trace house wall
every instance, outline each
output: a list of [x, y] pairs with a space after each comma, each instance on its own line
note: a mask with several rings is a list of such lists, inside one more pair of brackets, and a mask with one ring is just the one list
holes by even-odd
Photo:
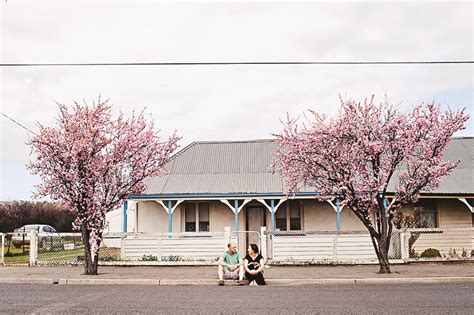
[[[304, 231], [337, 231], [336, 222], [336, 212], [329, 203], [315, 200], [306, 200], [303, 202], [304, 208], [303, 212], [304, 222]], [[358, 231], [365, 230], [365, 227], [351, 210], [344, 208], [340, 212], [341, 226], [341, 231]]]
[[[308, 231], [336, 231], [336, 213], [329, 203], [315, 200], [302, 200], [302, 221], [303, 230]], [[452, 199], [448, 200], [436, 199], [437, 203], [439, 228], [459, 228], [472, 227], [472, 215], [466, 206], [459, 201]], [[167, 212], [157, 203], [153, 201], [141, 202], [138, 202], [138, 210], [137, 219], [139, 232], [167, 232]], [[223, 232], [226, 226], [230, 226], [232, 232], [234, 229], [234, 213], [229, 207], [219, 201], [210, 201], [210, 230], [213, 232]], [[365, 227], [360, 221], [354, 213], [347, 208], [341, 209], [341, 231], [365, 231]], [[173, 232], [180, 232], [184, 230], [183, 215], [184, 204], [180, 204], [175, 210], [173, 214]], [[239, 231], [246, 231], [246, 213], [244, 207], [239, 214]], [[266, 224], [267, 230], [271, 229], [271, 213], [265, 208]], [[128, 217], [129, 225], [135, 220], [133, 211]], [[413, 207], [409, 206], [401, 209], [401, 211], [406, 212], [412, 211]], [[264, 206], [253, 200], [248, 206]], [[281, 211], [285, 206], [284, 202], [277, 211]], [[134, 227], [130, 226], [128, 231], [133, 231]]]
[[449, 200], [442, 199], [438, 199], [438, 205], [439, 227], [442, 228], [467, 228], [472, 227], [472, 214], [465, 204], [458, 200], [449, 199]]
[[[427, 199], [435, 201], [436, 205], [438, 221], [438, 228], [468, 228], [472, 227], [472, 214], [465, 204], [456, 199], [452, 199], [432, 198], [434, 199]], [[404, 213], [409, 213], [414, 210], [411, 204], [410, 206], [406, 206], [398, 210]]]
[[[161, 205], [156, 202], [152, 201], [143, 201], [138, 203], [137, 221], [138, 225], [138, 232], [150, 233], [159, 232], [167, 232], [168, 222], [168, 215], [165, 209]], [[179, 228], [180, 222], [180, 213], [177, 208], [173, 214], [172, 218], [173, 222], [173, 229]]]
[[[234, 226], [235, 216], [233, 211], [226, 205], [219, 201], [211, 201], [210, 206], [210, 230], [213, 232], [223, 232], [226, 226], [230, 226], [232, 232], [234, 230]], [[239, 229], [243, 217], [242, 211], [239, 215]]]
[[[472, 230], [472, 214], [464, 204], [454, 199], [435, 199], [439, 226], [442, 232], [421, 233], [412, 248], [419, 254], [428, 248], [438, 249], [442, 255], [448, 256], [455, 251], [457, 255], [462, 255], [463, 251], [470, 253], [474, 248], [474, 234]], [[157, 232], [167, 232], [167, 223], [168, 219], [167, 212], [157, 202], [151, 201], [147, 202], [139, 201], [138, 206], [138, 212], [136, 217], [133, 204], [129, 204], [128, 231], [133, 232], [134, 217], [138, 219], [138, 232], [152, 233]], [[302, 210], [302, 227], [304, 231], [336, 231], [336, 213], [330, 204], [314, 200], [301, 200]], [[229, 207], [217, 200], [209, 201], [210, 207], [210, 228], [212, 232], [222, 233], [228, 225], [233, 233], [234, 229], [234, 213]], [[350, 238], [350, 242], [338, 245], [338, 250], [330, 256], [338, 259], [351, 258], [361, 255], [361, 248], [367, 248], [367, 255], [372, 255], [370, 238], [362, 239], [366, 236], [355, 233]], [[338, 244], [346, 239], [335, 234], [327, 233], [308, 234], [304, 237], [304, 242], [300, 244], [298, 239], [281, 237], [281, 244], [277, 242], [276, 254], [282, 257], [289, 257], [297, 253], [287, 254], [297, 246], [299, 251], [304, 251], [303, 245], [314, 240], [321, 241], [319, 237], [337, 237]], [[343, 208], [341, 212], [341, 231], [366, 231], [366, 229], [356, 216], [347, 208]], [[176, 208], [173, 214], [173, 232], [184, 232], [184, 203]], [[239, 238], [239, 250], [244, 253], [247, 242], [258, 242], [251, 233], [247, 235], [240, 233]], [[271, 229], [271, 215], [269, 210], [258, 202], [254, 200], [246, 205], [250, 207], [262, 207], [265, 211], [267, 231]], [[246, 231], [246, 211], [244, 207], [239, 214], [239, 231]], [[401, 208], [401, 211], [406, 212], [413, 211], [413, 206]], [[285, 210], [285, 204], [281, 204], [278, 211]], [[448, 229], [468, 228], [458, 232]], [[122, 215], [115, 215], [116, 220], [121, 221]], [[235, 234], [231, 233], [231, 239], [235, 242]], [[124, 213], [119, 208], [118, 213]], [[267, 253], [271, 252], [267, 247]], [[277, 246], [283, 245], [282, 249]], [[115, 224], [120, 228], [120, 224]], [[284, 253], [286, 248], [288, 253]]]
[[[138, 202], [138, 231], [147, 233], [156, 232], [165, 233], [168, 229], [168, 215], [165, 209], [155, 201]], [[232, 210], [220, 201], [209, 201], [210, 205], [210, 232], [223, 232], [226, 226], [230, 226], [232, 232], [234, 229], [234, 222], [235, 218]], [[181, 203], [174, 211], [172, 216], [173, 232], [180, 232], [184, 231], [184, 203]], [[239, 230], [241, 231], [245, 230], [245, 217], [244, 212], [242, 209], [239, 215]]]
[[[105, 230], [105, 234], [110, 233], [118, 233], [123, 231], [123, 206], [107, 213], [106, 214], [106, 218], [107, 226]], [[128, 201], [127, 222], [127, 232], [135, 232], [135, 225], [136, 211], [135, 213], [136, 205], [136, 201]]]
[[[464, 250], [470, 252], [473, 248], [474, 234], [472, 230], [472, 214], [468, 208], [461, 202], [455, 199], [449, 199], [433, 198], [436, 203], [438, 226], [442, 233], [431, 232], [421, 233], [413, 246], [414, 251], [420, 254], [428, 248], [433, 248], [439, 250], [441, 254], [446, 256], [453, 255], [454, 251], [460, 256]], [[413, 206], [409, 206], [399, 209], [405, 213], [413, 211]], [[453, 229], [466, 229], [464, 230], [451, 230]]]

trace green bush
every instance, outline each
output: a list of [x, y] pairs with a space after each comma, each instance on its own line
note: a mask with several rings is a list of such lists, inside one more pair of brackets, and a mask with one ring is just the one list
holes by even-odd
[[158, 257], [157, 256], [149, 255], [144, 255], [138, 260], [143, 261], [158, 261]]
[[121, 260], [117, 257], [111, 256], [99, 256], [99, 261], [118, 261]]
[[171, 256], [164, 257], [163, 256], [162, 261], [172, 262], [183, 261], [183, 258], [179, 256], [169, 255]]
[[417, 253], [414, 249], [410, 249], [409, 256], [411, 258], [419, 258], [419, 256], [418, 251]]
[[420, 254], [420, 258], [427, 258], [442, 257], [439, 250], [432, 248], [428, 248]]

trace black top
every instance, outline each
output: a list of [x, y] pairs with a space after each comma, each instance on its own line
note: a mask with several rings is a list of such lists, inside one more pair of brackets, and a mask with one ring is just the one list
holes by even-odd
[[251, 270], [255, 270], [260, 268], [260, 262], [263, 258], [264, 257], [260, 254], [259, 254], [254, 258], [256, 259], [251, 259], [253, 258], [249, 255], [247, 255], [244, 259], [248, 261], [248, 269]]

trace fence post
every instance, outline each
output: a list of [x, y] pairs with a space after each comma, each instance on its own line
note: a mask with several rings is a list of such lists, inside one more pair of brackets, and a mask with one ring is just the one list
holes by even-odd
[[224, 250], [227, 250], [227, 246], [230, 242], [231, 237], [230, 226], [226, 226], [225, 228], [224, 226]]
[[5, 240], [5, 235], [4, 233], [0, 233], [1, 235], [1, 264], [4, 265], [4, 256]]
[[160, 234], [158, 238], [157, 239], [158, 245], [157, 249], [157, 253], [156, 253], [158, 261], [162, 262], [162, 254], [163, 242], [162, 244], [163, 238], [163, 234]]
[[125, 242], [126, 234], [124, 233], [122, 233], [121, 238], [120, 248], [120, 252], [121, 260], [124, 260], [125, 258], [126, 251], [125, 250]]
[[409, 251], [407, 238], [407, 234], [409, 234], [410, 233], [405, 231], [401, 233], [400, 234], [400, 245], [401, 255], [401, 259], [406, 263], [409, 257]]
[[29, 262], [29, 266], [33, 266], [36, 265], [37, 260], [38, 246], [38, 232], [34, 230], [30, 232], [30, 243]]
[[338, 232], [334, 235], [333, 240], [333, 260], [334, 262], [337, 261], [337, 254], [338, 238], [339, 232]]
[[260, 229], [260, 237], [261, 255], [266, 259], [267, 257], [267, 244], [266, 233], [265, 235], [266, 228], [265, 226], [261, 226]]

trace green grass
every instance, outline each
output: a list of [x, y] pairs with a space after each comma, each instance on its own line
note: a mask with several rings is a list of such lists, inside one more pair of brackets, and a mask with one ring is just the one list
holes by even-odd
[[78, 248], [70, 250], [52, 251], [46, 251], [38, 253], [37, 261], [45, 261], [66, 262], [77, 262], [77, 257], [79, 256], [83, 256], [84, 254], [84, 249], [82, 248]]
[[117, 261], [121, 260], [121, 249], [119, 248], [109, 247], [105, 248], [101, 248], [99, 254], [99, 262], [100, 260], [105, 261]]
[[[78, 256], [84, 256], [84, 248], [83, 247], [70, 250], [50, 251], [40, 251], [38, 254], [37, 260], [43, 262], [67, 262], [74, 263], [78, 262]], [[15, 248], [13, 245], [10, 249], [10, 253], [9, 256], [5, 255], [4, 260], [4, 264], [29, 264], [29, 246], [25, 246], [25, 254], [23, 254], [22, 248]], [[114, 260], [120, 260], [120, 248], [100, 248], [99, 259], [102, 260], [107, 261]], [[5, 250], [6, 253], [6, 247]]]
[[4, 263], [7, 264], [28, 264], [29, 262], [29, 246], [25, 246], [25, 253], [23, 253], [23, 248], [17, 248], [12, 245], [11, 244], [10, 251], [7, 255], [7, 247], [5, 247], [4, 258]]

